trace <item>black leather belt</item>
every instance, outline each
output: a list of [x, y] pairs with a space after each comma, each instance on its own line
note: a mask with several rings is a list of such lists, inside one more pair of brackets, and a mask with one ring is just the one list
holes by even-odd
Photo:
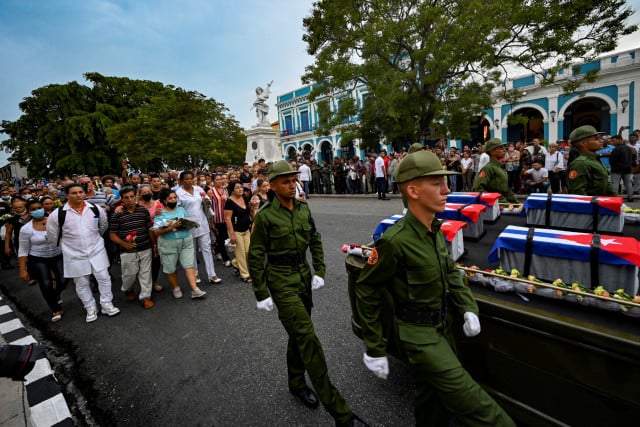
[[435, 326], [443, 322], [446, 318], [446, 311], [416, 311], [401, 307], [395, 307], [394, 312], [397, 318], [405, 322], [420, 325], [431, 326]]
[[285, 266], [290, 266], [295, 267], [305, 262], [305, 259], [297, 254], [286, 254], [282, 255], [268, 255], [268, 263], [272, 265]]

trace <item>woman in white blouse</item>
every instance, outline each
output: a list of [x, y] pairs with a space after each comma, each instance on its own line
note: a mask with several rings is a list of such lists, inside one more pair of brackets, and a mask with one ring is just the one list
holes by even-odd
[[19, 234], [19, 246], [18, 259], [21, 279], [26, 282], [35, 279], [48, 306], [53, 313], [51, 319], [53, 323], [61, 320], [63, 313], [60, 303], [60, 295], [66, 282], [63, 273], [63, 262], [61, 248], [54, 242], [49, 242], [46, 237], [46, 227], [47, 219], [44, 208], [38, 199], [32, 199], [27, 202], [27, 209], [32, 219], [21, 227]]
[[[217, 284], [223, 281], [216, 275], [211, 247], [210, 228], [210, 222], [205, 214], [204, 205], [211, 206], [211, 200], [206, 194], [203, 188], [193, 184], [194, 176], [193, 171], [182, 171], [179, 176], [180, 182], [180, 187], [176, 192], [179, 202], [177, 203], [187, 211], [190, 220], [198, 222], [199, 226], [191, 230], [195, 245], [195, 255], [199, 251], [202, 255], [208, 277], [211, 284]], [[198, 274], [197, 260], [195, 265], [196, 277]], [[198, 277], [197, 282], [201, 281]]]

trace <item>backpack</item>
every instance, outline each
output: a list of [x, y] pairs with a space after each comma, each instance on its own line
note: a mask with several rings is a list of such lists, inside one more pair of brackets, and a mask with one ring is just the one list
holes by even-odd
[[[59, 224], [58, 237], [56, 245], [59, 246], [63, 230], [63, 226], [65, 222], [66, 216], [66, 209], [65, 211], [62, 207], [58, 209], [58, 220]], [[87, 203], [93, 212], [94, 212], [95, 218], [99, 218], [99, 210], [97, 206], [91, 203], [87, 202]]]

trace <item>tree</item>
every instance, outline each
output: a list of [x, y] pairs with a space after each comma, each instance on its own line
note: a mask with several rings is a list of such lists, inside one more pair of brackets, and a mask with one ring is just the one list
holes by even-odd
[[166, 165], [172, 168], [202, 168], [208, 164], [219, 164], [223, 162], [239, 162], [243, 159], [246, 146], [246, 140], [236, 120], [226, 115], [227, 110], [224, 105], [197, 92], [170, 88], [151, 98], [148, 103], [136, 109], [135, 117], [110, 127], [107, 132], [109, 138], [129, 159], [135, 159], [136, 166], [145, 170], [158, 170], [158, 165]]
[[48, 85], [34, 90], [19, 106], [23, 113], [15, 122], [3, 120], [0, 131], [10, 136], [3, 144], [5, 150], [11, 152], [14, 158], [27, 167], [30, 176], [59, 176], [77, 173], [100, 175], [120, 170], [120, 159], [127, 157], [133, 166], [143, 170], [161, 170], [168, 164], [184, 167], [200, 166], [208, 162], [241, 161], [247, 143], [236, 121], [228, 115], [225, 106], [196, 92], [190, 92], [157, 82], [130, 79], [125, 77], [109, 77], [87, 72], [84, 76], [92, 84], [91, 88], [75, 82]]
[[[514, 69], [526, 69], [538, 75], [545, 84], [562, 84], [565, 91], [575, 91], [585, 79], [593, 81], [597, 74], [591, 72], [557, 83], [558, 71], [577, 61], [588, 61], [614, 48], [618, 37], [632, 33], [638, 27], [624, 23], [633, 13], [623, 0], [482, 0], [430, 0], [320, 0], [315, 3], [310, 15], [303, 20], [308, 53], [315, 56], [315, 63], [307, 67], [302, 83], [316, 82], [310, 96], [312, 100], [342, 92], [358, 83], [366, 84], [369, 94], [361, 113], [360, 125], [343, 129], [370, 143], [375, 135], [384, 135], [389, 140], [404, 139], [413, 142], [422, 141], [432, 129], [449, 137], [468, 138], [470, 119], [492, 105], [497, 92]], [[328, 125], [342, 122], [345, 116], [339, 111], [329, 113], [318, 133], [326, 132]], [[503, 95], [516, 100], [518, 95], [511, 92]]]

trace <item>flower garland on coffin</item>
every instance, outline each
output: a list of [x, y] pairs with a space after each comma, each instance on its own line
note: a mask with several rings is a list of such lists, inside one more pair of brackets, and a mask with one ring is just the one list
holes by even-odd
[[622, 289], [618, 289], [612, 295], [600, 285], [591, 291], [577, 281], [569, 285], [559, 278], [551, 283], [544, 282], [531, 275], [526, 278], [516, 269], [507, 272], [501, 268], [494, 270], [481, 271], [477, 266], [465, 267], [459, 266], [461, 271], [469, 281], [493, 288], [497, 292], [517, 292], [525, 294], [533, 294], [556, 299], [564, 299], [568, 301], [588, 306], [594, 306], [601, 309], [612, 311], [619, 311], [626, 315], [634, 317], [640, 317], [640, 295], [630, 296]]

